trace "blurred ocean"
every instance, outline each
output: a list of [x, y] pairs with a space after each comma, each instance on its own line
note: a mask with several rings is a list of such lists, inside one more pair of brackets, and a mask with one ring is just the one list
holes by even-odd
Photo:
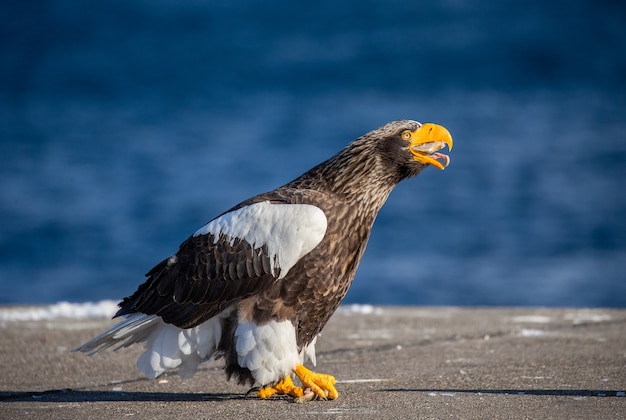
[[378, 0], [300, 2], [131, 0], [57, 1], [4, 2], [0, 22], [0, 304], [11, 304], [96, 301], [121, 298], [133, 292], [151, 266], [176, 251], [180, 242], [214, 216], [247, 197], [285, 183], [345, 146], [349, 141], [390, 120], [404, 118], [441, 123], [451, 131], [455, 142], [450, 166], [442, 172], [430, 167], [415, 179], [400, 184], [380, 214], [346, 303], [440, 305], [626, 306], [626, 4], [612, 1], [461, 1], [418, 2]]

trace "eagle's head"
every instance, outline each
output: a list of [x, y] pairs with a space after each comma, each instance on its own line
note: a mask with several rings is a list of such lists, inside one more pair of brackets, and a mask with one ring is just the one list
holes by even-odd
[[384, 173], [397, 173], [399, 177], [394, 182], [417, 175], [426, 167], [430, 165], [442, 170], [450, 163], [449, 157], [439, 151], [447, 146], [450, 151], [453, 145], [452, 137], [448, 130], [440, 125], [429, 123], [424, 124], [410, 120], [398, 120], [389, 123], [367, 134], [361, 138], [369, 147], [374, 149], [383, 163]]

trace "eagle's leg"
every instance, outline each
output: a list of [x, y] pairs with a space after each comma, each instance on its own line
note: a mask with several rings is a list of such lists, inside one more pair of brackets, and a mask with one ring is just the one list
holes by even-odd
[[304, 394], [303, 389], [294, 385], [292, 381], [290, 376], [286, 376], [273, 386], [266, 386], [261, 388], [258, 392], [258, 396], [263, 399], [268, 398], [275, 394], [282, 395], [289, 395], [295, 398], [301, 398]]
[[294, 370], [293, 370], [300, 380], [302, 384], [303, 390], [308, 388], [319, 397], [323, 399], [335, 399], [338, 397], [338, 393], [334, 386], [336, 382], [335, 378], [333, 376], [326, 374], [315, 373], [305, 367], [302, 364], [298, 364]]

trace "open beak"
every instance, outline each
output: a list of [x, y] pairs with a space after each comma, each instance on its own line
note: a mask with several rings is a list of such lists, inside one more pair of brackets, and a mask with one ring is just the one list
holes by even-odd
[[451, 135], [447, 129], [443, 126], [431, 123], [426, 123], [412, 133], [408, 150], [413, 156], [413, 160], [426, 164], [432, 165], [442, 170], [450, 164], [450, 158], [445, 154], [437, 152], [442, 149], [447, 145], [449, 150], [453, 148], [453, 143]]

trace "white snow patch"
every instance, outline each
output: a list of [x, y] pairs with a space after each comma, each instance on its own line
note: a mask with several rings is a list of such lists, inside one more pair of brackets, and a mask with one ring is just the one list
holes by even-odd
[[565, 314], [564, 317], [566, 320], [570, 320], [575, 325], [586, 323], [595, 323], [607, 321], [611, 320], [611, 316], [607, 313], [603, 313], [593, 310], [584, 309]]
[[534, 337], [541, 336], [545, 335], [545, 331], [537, 329], [527, 329], [525, 328], [520, 331], [520, 335], [523, 337]]
[[382, 308], [367, 304], [352, 304], [348, 305], [342, 305], [338, 308], [338, 312], [344, 315], [357, 314], [373, 314], [377, 315], [382, 314], [383, 311]]
[[0, 307], [0, 322], [15, 321], [36, 321], [49, 320], [61, 318], [76, 319], [105, 318], [111, 318], [118, 311], [117, 301], [109, 300], [103, 300], [99, 302], [74, 303], [62, 302], [45, 306], [21, 307]]
[[551, 318], [547, 316], [535, 315], [526, 315], [522, 316], [516, 316], [512, 318], [512, 322], [521, 323], [549, 323], [551, 322]]

